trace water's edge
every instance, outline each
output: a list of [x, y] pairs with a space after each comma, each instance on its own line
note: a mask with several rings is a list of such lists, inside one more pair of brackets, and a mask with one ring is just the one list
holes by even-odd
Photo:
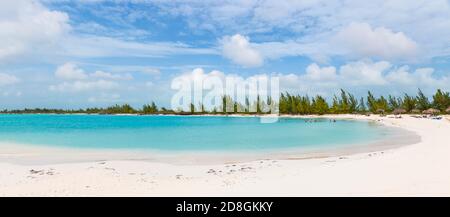
[[[0, 143], [0, 162], [6, 162], [18, 164], [43, 164], [66, 163], [91, 162], [113, 160], [121, 160], [140, 161], [155, 162], [175, 164], [215, 164], [245, 162], [261, 160], [293, 160], [334, 157], [348, 155], [386, 150], [398, 148], [407, 145], [418, 143], [422, 140], [419, 135], [411, 131], [401, 128], [383, 125], [382, 127], [393, 128], [398, 132], [395, 136], [376, 142], [370, 142], [366, 144], [360, 144], [351, 146], [308, 151], [304, 149], [290, 148], [281, 150], [247, 151], [231, 152], [233, 151], [186, 151], [176, 152], [141, 150], [125, 150], [103, 149], [84, 149], [65, 147], [41, 147], [33, 145], [6, 143]], [[362, 120], [350, 119], [354, 121], [370, 121], [368, 120]]]

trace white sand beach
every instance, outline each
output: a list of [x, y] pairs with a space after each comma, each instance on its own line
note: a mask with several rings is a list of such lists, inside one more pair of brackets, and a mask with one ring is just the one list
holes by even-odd
[[450, 117], [446, 117], [441, 120], [415, 118], [405, 115], [399, 119], [390, 117], [347, 115], [334, 115], [325, 117], [338, 118], [367, 119], [380, 122], [388, 126], [400, 127], [413, 132], [420, 136], [420, 142], [391, 149], [321, 158], [305, 159], [269, 159], [250, 161], [207, 164], [175, 164], [142, 160], [124, 160], [112, 155], [104, 155], [105, 160], [58, 163], [48, 163], [44, 156], [55, 155], [62, 159], [70, 159], [76, 152], [39, 148], [13, 147], [0, 149], [0, 159], [13, 159], [22, 155], [34, 155], [33, 161], [26, 163], [16, 163], [12, 161], [0, 161], [0, 196], [450, 196]]

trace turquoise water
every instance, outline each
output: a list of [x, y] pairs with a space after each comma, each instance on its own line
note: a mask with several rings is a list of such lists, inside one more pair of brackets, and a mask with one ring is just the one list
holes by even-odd
[[359, 144], [366, 144], [372, 141], [377, 141], [389, 134], [392, 130], [369, 122], [339, 120], [331, 123], [329, 119], [304, 119], [282, 118], [276, 123], [266, 124], [260, 123], [260, 119], [256, 117], [159, 116], [78, 115], [0, 115], [0, 143], [12, 143], [64, 147], [87, 148], [138, 149], [146, 149], [167, 151], [202, 150], [227, 150], [232, 151], [295, 148], [317, 148], [338, 147]]

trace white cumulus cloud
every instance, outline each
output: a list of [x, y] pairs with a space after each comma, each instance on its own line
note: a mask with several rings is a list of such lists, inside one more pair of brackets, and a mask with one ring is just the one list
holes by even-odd
[[333, 66], [320, 68], [316, 63], [313, 63], [306, 68], [306, 76], [313, 80], [332, 80], [336, 78], [336, 68], [334, 67]]
[[330, 74], [335, 70], [335, 66], [328, 66], [322, 67], [315, 63], [308, 66], [305, 73], [293, 74], [279, 74], [281, 91], [287, 91], [295, 93], [310, 94], [321, 94], [328, 97], [337, 91], [341, 88], [357, 94], [365, 95], [368, 90], [375, 91], [380, 94], [386, 94], [401, 95], [404, 93], [416, 93], [417, 88], [421, 88], [425, 93], [431, 94], [438, 88], [449, 91], [450, 76], [435, 76], [433, 68], [418, 68], [412, 71], [408, 65], [395, 66], [391, 63], [386, 61], [381, 61], [375, 62], [368, 60], [361, 60], [359, 61], [349, 62], [341, 65], [333, 76], [310, 76], [313, 75], [322, 75], [324, 71], [328, 71]]
[[98, 70], [92, 73], [88, 73], [84, 70], [74, 63], [68, 62], [58, 67], [55, 72], [55, 77], [64, 80], [64, 81], [59, 84], [54, 85], [50, 85], [49, 88], [51, 91], [66, 92], [78, 92], [98, 90], [110, 90], [118, 88], [119, 86], [118, 80], [124, 81], [133, 79], [132, 74], [123, 74], [111, 73]]
[[134, 79], [132, 75], [128, 73], [122, 73], [122, 74], [106, 72], [104, 71], [98, 70], [92, 73], [86, 73], [84, 70], [74, 63], [68, 62], [58, 67], [55, 72], [55, 76], [60, 79], [67, 80], [84, 80], [90, 78], [96, 79], [117, 80], [129, 80]]
[[364, 57], [375, 57], [385, 59], [406, 59], [414, 57], [416, 55], [418, 48], [417, 43], [402, 32], [394, 32], [393, 30], [383, 27], [372, 28], [372, 26], [366, 23], [352, 23], [339, 31], [336, 37], [336, 46], [342, 46], [350, 55]]
[[87, 78], [88, 77], [86, 73], [85, 73], [83, 69], [79, 68], [76, 64], [68, 62], [60, 66], [59, 66], [55, 72], [55, 76], [58, 78], [66, 80], [82, 80]]
[[340, 67], [340, 76], [347, 81], [352, 84], [357, 85], [382, 85], [386, 83], [386, 82], [383, 76], [383, 72], [391, 67], [391, 63], [384, 61], [375, 62], [369, 61], [358, 61], [354, 62], [350, 62]]
[[13, 1], [0, 1], [0, 61], [29, 52], [33, 52], [45, 49], [53, 45], [67, 32], [70, 27], [68, 23], [69, 18], [67, 14], [61, 12], [49, 10], [37, 1], [33, 0], [17, 0]]
[[223, 56], [229, 59], [233, 62], [237, 64], [241, 65], [245, 67], [255, 67], [263, 65], [263, 58], [261, 54], [254, 48], [252, 46], [250, 42], [248, 37], [243, 36], [239, 34], [236, 34], [232, 36], [227, 36], [223, 37], [221, 41], [222, 45], [222, 52]]

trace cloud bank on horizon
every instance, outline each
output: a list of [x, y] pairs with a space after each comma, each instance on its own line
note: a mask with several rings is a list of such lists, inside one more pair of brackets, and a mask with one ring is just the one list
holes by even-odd
[[370, 90], [378, 94], [400, 94], [414, 92], [419, 88], [429, 94], [437, 88], [450, 91], [450, 2], [446, 0], [425, 1], [377, 0], [368, 2], [336, 0], [277, 0], [212, 1], [182, 0], [169, 1], [155, 0], [85, 0], [81, 1], [61, 0], [17, 0], [0, 2], [0, 97], [4, 108], [15, 108], [39, 106], [56, 107], [73, 107], [99, 106], [123, 102], [142, 104], [154, 100], [162, 104], [170, 102], [170, 80], [175, 77], [197, 72], [228, 74], [245, 78], [264, 75], [279, 75], [281, 90], [313, 95], [318, 93], [330, 98], [339, 88], [344, 88], [358, 95]]

